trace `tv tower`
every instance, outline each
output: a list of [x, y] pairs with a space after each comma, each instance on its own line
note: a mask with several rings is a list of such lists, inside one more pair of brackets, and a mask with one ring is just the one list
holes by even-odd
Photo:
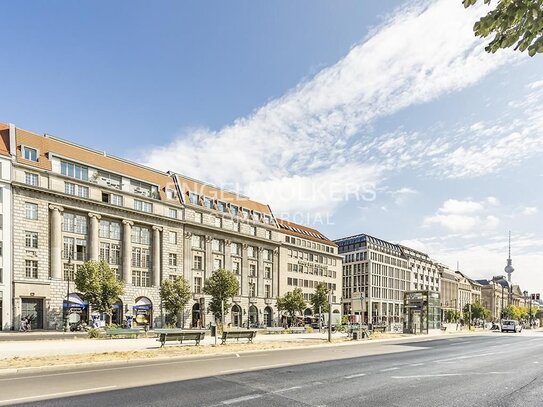
[[511, 283], [511, 275], [514, 270], [513, 265], [512, 267], [511, 250], [511, 233], [509, 230], [509, 247], [507, 263], [506, 268], [505, 266], [504, 270], [508, 277], [508, 282]]

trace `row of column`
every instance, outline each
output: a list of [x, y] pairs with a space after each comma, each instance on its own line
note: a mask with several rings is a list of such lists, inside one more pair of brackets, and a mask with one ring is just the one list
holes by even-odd
[[[63, 245], [62, 232], [62, 217], [63, 207], [56, 205], [49, 205], [51, 212], [50, 221], [51, 239], [50, 237], [51, 271], [51, 275], [53, 279], [63, 279], [62, 266], [62, 249]], [[124, 283], [131, 283], [132, 279], [132, 248], [131, 231], [134, 223], [129, 220], [123, 220], [122, 245], [122, 275]], [[151, 251], [152, 264], [151, 269], [152, 281], [152, 285], [160, 285], [161, 263], [161, 257], [160, 234], [162, 228], [157, 226], [153, 226], [152, 246]], [[101, 215], [94, 213], [88, 213], [89, 219], [88, 246], [89, 260], [99, 260], [99, 222]]]

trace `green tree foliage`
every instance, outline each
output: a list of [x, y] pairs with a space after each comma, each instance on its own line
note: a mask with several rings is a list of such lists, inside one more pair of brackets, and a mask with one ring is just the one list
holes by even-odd
[[445, 319], [448, 323], [452, 323], [457, 322], [460, 318], [460, 312], [456, 310], [453, 310], [449, 309], [445, 311]]
[[286, 311], [290, 318], [294, 319], [297, 313], [302, 314], [306, 306], [306, 303], [304, 299], [302, 290], [300, 288], [296, 288], [291, 292], [286, 293], [283, 297], [277, 297], [277, 307], [279, 311]]
[[102, 261], [88, 261], [81, 267], [77, 269], [75, 276], [75, 282], [77, 291], [81, 293], [84, 299], [88, 301], [96, 311], [107, 314], [110, 322], [113, 309], [113, 305], [124, 292], [123, 284], [116, 278], [115, 274], [106, 262]]
[[516, 305], [510, 305], [506, 306], [503, 311], [503, 318], [506, 319], [520, 320], [526, 317], [527, 316], [527, 312], [524, 308], [515, 306]]
[[[481, 303], [477, 301], [473, 304], [471, 304], [471, 321], [478, 319], [487, 320], [491, 317], [491, 311], [485, 308]], [[468, 320], [470, 315], [469, 304], [465, 304], [463, 311], [463, 315], [466, 320]]]
[[180, 276], [173, 280], [165, 280], [161, 283], [160, 294], [164, 308], [169, 317], [169, 322], [179, 327], [181, 320], [179, 316], [184, 310], [185, 307], [190, 300], [191, 296], [191, 289], [187, 280]]
[[318, 314], [320, 309], [324, 313], [329, 311], [329, 307], [330, 305], [328, 299], [329, 290], [327, 288], [325, 283], [321, 282], [315, 287], [315, 291], [310, 300], [314, 314]]
[[239, 288], [239, 281], [233, 272], [224, 269], [220, 269], [212, 273], [212, 276], [205, 281], [203, 289], [204, 294], [210, 295], [212, 297], [210, 302], [209, 307], [216, 319], [222, 320], [222, 311], [221, 302], [224, 301], [224, 313], [227, 314], [230, 307], [230, 299], [234, 296], [238, 294]]
[[[523, 52], [527, 50], [530, 56], [543, 52], [543, 0], [498, 0], [496, 7], [474, 24], [474, 29], [475, 35], [484, 38], [494, 34], [494, 37], [484, 49], [488, 52], [494, 53], [501, 48], [507, 48], [515, 46], [514, 49]], [[463, 0], [463, 4], [466, 8], [474, 5], [480, 0]], [[492, 0], [482, 0], [486, 5], [490, 4]]]

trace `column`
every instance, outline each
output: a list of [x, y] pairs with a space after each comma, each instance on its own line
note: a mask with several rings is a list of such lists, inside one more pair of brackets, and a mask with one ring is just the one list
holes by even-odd
[[232, 266], [231, 245], [231, 240], [225, 240], [224, 242], [225, 246], [224, 247], [224, 259], [225, 263], [224, 264], [224, 268], [227, 270], [232, 271]]
[[152, 248], [152, 286], [159, 286], [161, 279], [161, 256], [160, 233], [163, 228], [156, 226], [151, 227], [153, 231]]
[[263, 298], [264, 294], [264, 269], [263, 254], [264, 250], [261, 246], [258, 250], [258, 261], [257, 265], [258, 269], [257, 276], [257, 283], [256, 287], [257, 291], [257, 297]]
[[241, 280], [242, 282], [241, 295], [247, 297], [248, 295], [248, 271], [249, 265], [248, 267], [247, 249], [248, 245], [244, 243], [243, 245], [242, 243], [242, 251], [241, 272], [241, 276], [242, 276]]
[[205, 237], [205, 241], [204, 270], [204, 281], [211, 276], [214, 270], [214, 263], [213, 259], [214, 259], [212, 248], [212, 240], [213, 240], [212, 236], [206, 235]]
[[125, 284], [132, 284], [131, 271], [131, 260], [132, 253], [131, 230], [133, 222], [128, 220], [123, 220], [122, 251], [122, 276]]
[[192, 232], [185, 232], [182, 234], [183, 248], [183, 274], [185, 278], [189, 281], [191, 287], [193, 288], [194, 280], [192, 250], [192, 241], [191, 243], [192, 236]]
[[51, 236], [50, 245], [51, 267], [51, 277], [54, 279], [62, 279], [62, 219], [61, 212], [63, 212], [63, 207], [54, 205], [50, 205], [49, 207], [51, 211], [50, 218], [50, 224]]
[[90, 219], [89, 232], [89, 260], [93, 260], [97, 261], [99, 258], [99, 219], [101, 218], [100, 214], [90, 213], [88, 215]]

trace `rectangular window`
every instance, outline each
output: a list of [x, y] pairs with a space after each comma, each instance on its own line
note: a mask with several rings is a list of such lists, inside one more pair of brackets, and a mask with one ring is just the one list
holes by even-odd
[[238, 216], [238, 212], [239, 210], [237, 206], [231, 205], [230, 208], [230, 212], [232, 216]]
[[257, 274], [256, 269], [256, 265], [254, 264], [250, 264], [249, 267], [249, 276], [256, 277]]
[[217, 239], [213, 239], [212, 242], [212, 250], [218, 252], [224, 252], [224, 242], [221, 240]]
[[89, 188], [85, 186], [81, 186], [73, 183], [65, 182], [65, 193], [71, 195], [78, 196], [84, 198], [88, 198], [89, 196]]
[[251, 226], [250, 229], [250, 234], [254, 236], [258, 235], [257, 234], [257, 228], [253, 226]]
[[23, 149], [23, 158], [27, 160], [37, 162], [38, 160], [38, 150], [36, 150], [36, 149], [24, 146]]
[[265, 286], [265, 298], [271, 298], [271, 286], [267, 284]]
[[200, 277], [195, 277], [194, 280], [194, 293], [198, 293], [197, 294], [201, 293], [202, 285], [202, 278]]
[[204, 197], [204, 206], [209, 209], [212, 209], [213, 207], [213, 203], [211, 199], [206, 197]]
[[232, 266], [233, 270], [232, 270], [234, 274], [238, 274], [239, 275], [241, 271], [240, 262], [236, 261], [235, 260], [232, 264]]
[[199, 203], [199, 198], [197, 194], [190, 192], [189, 195], [189, 199], [190, 203], [194, 205], [198, 205]]
[[100, 220], [99, 236], [102, 238], [120, 240], [121, 236], [121, 228], [120, 223], [104, 220]]
[[173, 253], [169, 253], [168, 262], [169, 260], [169, 266], [174, 267], [178, 266], [177, 265], [177, 254]]
[[135, 199], [134, 202], [134, 209], [140, 211], [150, 213], [152, 212], [152, 204], [147, 202]]
[[214, 270], [217, 270], [222, 269], [222, 259], [214, 259]]
[[264, 269], [265, 275], [264, 277], [268, 279], [271, 279], [272, 277], [272, 270], [271, 266], [265, 266]]
[[241, 255], [241, 245], [238, 243], [231, 243], [231, 254], [234, 255]]
[[61, 161], [61, 174], [70, 177], [86, 181], [88, 181], [88, 168], [85, 166], [66, 161]]
[[136, 226], [132, 226], [132, 236], [131, 238], [133, 243], [148, 245], [150, 244], [150, 232], [148, 228]]
[[169, 237], [169, 243], [172, 244], [176, 245], [177, 243], [177, 233], [172, 231], [170, 231], [168, 235]]
[[110, 194], [110, 198], [109, 203], [116, 206], [123, 206], [123, 197], [120, 195], [114, 194]]
[[73, 264], [69, 264], [65, 263], [63, 265], [63, 277], [65, 281], [74, 281], [75, 279], [75, 269]]
[[38, 205], [33, 203], [27, 203], [29, 202], [25, 203], [25, 215], [26, 219], [35, 220], [39, 219], [38, 218]]
[[68, 232], [82, 234], [87, 234], [87, 217], [80, 215], [76, 215], [68, 213], [64, 213], [63, 231]]
[[137, 247], [139, 248], [132, 248], [132, 265], [133, 267], [142, 268], [149, 268], [150, 262], [150, 253], [148, 249], [141, 248]]
[[25, 183], [28, 185], [34, 186], [38, 186], [39, 184], [39, 178], [38, 174], [31, 173], [27, 172], [25, 172]]
[[169, 217], [176, 219], [177, 219], [177, 210], [172, 208], [169, 208]]
[[204, 241], [203, 236], [197, 235], [193, 235], [191, 239], [192, 247], [197, 248], [203, 249], [204, 247]]
[[249, 297], [256, 297], [256, 283], [252, 282], [250, 282], [249, 285]]
[[148, 271], [140, 270], [133, 270], [132, 273], [132, 283], [134, 286], [149, 287], [150, 285], [150, 274]]
[[25, 247], [37, 249], [38, 247], [38, 233], [36, 232], [32, 232], [26, 231], [25, 234]]
[[202, 256], [196, 255], [195, 255], [193, 259], [193, 269], [198, 270], [202, 270]]
[[30, 278], [37, 279], [38, 277], [38, 264], [37, 260], [25, 260], [25, 276], [26, 278]]

